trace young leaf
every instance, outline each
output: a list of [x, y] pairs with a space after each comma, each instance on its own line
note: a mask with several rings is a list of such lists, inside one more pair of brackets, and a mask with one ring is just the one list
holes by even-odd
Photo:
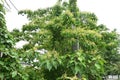
[[13, 71], [12, 74], [13, 79], [17, 74], [17, 71]]

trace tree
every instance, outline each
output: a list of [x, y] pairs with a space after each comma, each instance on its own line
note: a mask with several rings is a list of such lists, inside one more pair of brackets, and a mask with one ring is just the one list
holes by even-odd
[[17, 52], [16, 54], [13, 45], [14, 47], [14, 41], [12, 36], [8, 30], [7, 29], [5, 20], [4, 15], [5, 15], [5, 11], [2, 2], [0, 2], [0, 80], [10, 80], [10, 79], [14, 80], [19, 79], [24, 79], [25, 76], [21, 75], [24, 73], [20, 71], [22, 70], [22, 68], [20, 62], [19, 63]]
[[[59, 79], [57, 80], [66, 79], [75, 80], [79, 79], [96, 80], [102, 80], [102, 78], [105, 73], [104, 67], [106, 70], [108, 66], [109, 68], [109, 60], [110, 58], [107, 53], [111, 56], [112, 54], [116, 54], [118, 49], [118, 34], [114, 31], [110, 32], [104, 25], [97, 25], [97, 18], [95, 14], [93, 13], [85, 12], [81, 12], [77, 6], [77, 0], [69, 0], [69, 2], [63, 2], [63, 3], [59, 0], [56, 4], [55, 6], [49, 8], [43, 9], [39, 9], [35, 11], [28, 10], [20, 11], [19, 14], [26, 14], [30, 22], [27, 24], [23, 25], [22, 30], [22, 31], [17, 30], [17, 29], [13, 30], [12, 34], [16, 40], [16, 42], [23, 40], [28, 42], [28, 44], [24, 45], [23, 48], [17, 50], [23, 62], [30, 65], [31, 70], [36, 69], [41, 72], [41, 79], [54, 80]], [[40, 51], [44, 52], [44, 54], [43, 55]], [[108, 64], [107, 67], [103, 64]], [[39, 72], [38, 75], [40, 75]], [[32, 77], [31, 80], [33, 79], [34, 80]]]

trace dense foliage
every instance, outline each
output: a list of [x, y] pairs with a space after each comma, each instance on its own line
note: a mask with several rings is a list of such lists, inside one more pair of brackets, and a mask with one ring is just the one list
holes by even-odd
[[[0, 40], [0, 51], [2, 55], [0, 58], [0, 79], [15, 80], [70, 80], [102, 80], [102, 77], [109, 74], [120, 74], [120, 59], [119, 61], [120, 55], [118, 54], [119, 44], [119, 36], [114, 29], [114, 31], [109, 31], [107, 27], [102, 24], [101, 25], [97, 25], [97, 20], [98, 20], [95, 14], [93, 13], [85, 12], [81, 12], [77, 6], [77, 0], [70, 0], [67, 2], [62, 2], [62, 0], [58, 0], [58, 2], [52, 7], [44, 9], [39, 9], [35, 11], [27, 10], [20, 11], [19, 14], [26, 15], [29, 20], [28, 24], [23, 25], [22, 30], [19, 30], [15, 29], [10, 33], [7, 31], [5, 23], [3, 6], [1, 3], [0, 10]], [[14, 48], [14, 43], [16, 43], [20, 41], [26, 41], [29, 43], [25, 44], [22, 48]], [[14, 36], [14, 41], [13, 39]], [[24, 67], [21, 66], [26, 66]]]
[[25, 74], [21, 71], [22, 69], [22, 67], [19, 61], [18, 56], [13, 46], [14, 46], [14, 42], [13, 38], [10, 33], [7, 29], [5, 20], [4, 15], [5, 15], [5, 11], [2, 3], [1, 0], [0, 1], [0, 80], [9, 80], [13, 79], [11, 80], [25, 79]]

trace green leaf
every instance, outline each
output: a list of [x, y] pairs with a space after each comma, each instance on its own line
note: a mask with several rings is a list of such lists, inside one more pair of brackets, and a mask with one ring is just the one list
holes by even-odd
[[48, 70], [50, 71], [52, 68], [52, 66], [48, 60], [47, 59], [47, 64], [46, 62], [47, 66], [46, 64]]
[[78, 59], [81, 63], [83, 61], [82, 57], [79, 57]]
[[4, 75], [0, 73], [0, 79], [3, 80], [4, 79]]
[[13, 71], [12, 73], [12, 77], [15, 77], [17, 75], [17, 71]]
[[56, 61], [54, 60], [52, 60], [52, 63], [55, 68], [56, 69], [57, 69], [57, 65], [58, 66]]
[[62, 63], [61, 59], [58, 59], [59, 64], [63, 64]]
[[99, 64], [95, 64], [95, 67], [98, 69], [100, 69], [100, 65]]
[[77, 66], [76, 64], [75, 69], [75, 74], [77, 74], [80, 70], [80, 66]]
[[4, 65], [4, 62], [0, 61], [0, 65]]

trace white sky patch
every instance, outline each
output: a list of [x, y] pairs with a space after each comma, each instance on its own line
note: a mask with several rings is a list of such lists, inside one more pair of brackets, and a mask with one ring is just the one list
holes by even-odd
[[[120, 6], [120, 0], [78, 0], [78, 5], [81, 11], [86, 11], [95, 13], [98, 18], [98, 24], [103, 24], [107, 26], [108, 28], [112, 29], [116, 28], [119, 33], [120, 33], [120, 8], [119, 10]], [[44, 8], [52, 6], [56, 3], [57, 0], [11, 0], [14, 4], [19, 10], [26, 9], [36, 10], [36, 9], [40, 8]], [[18, 15], [17, 11], [12, 7], [11, 11], [9, 12], [7, 12], [6, 17], [6, 18], [8, 29], [9, 30], [11, 31], [13, 28], [17, 28], [20, 29], [22, 25], [28, 22], [25, 16]]]
[[6, 23], [9, 31], [11, 31], [16, 28], [17, 29], [21, 29], [22, 25], [28, 22], [28, 18], [27, 20], [26, 16], [18, 15], [18, 13], [16, 12], [7, 12], [6, 17]]
[[87, 11], [95, 13], [98, 18], [98, 24], [105, 24], [108, 28], [112, 29], [112, 30], [116, 28], [119, 33], [120, 33], [120, 8], [119, 10], [120, 6], [120, 0], [78, 0], [78, 5], [81, 11]]
[[19, 41], [18, 43], [17, 41], [15, 48], [21, 48], [26, 44], [28, 44], [28, 42], [26, 41]]

